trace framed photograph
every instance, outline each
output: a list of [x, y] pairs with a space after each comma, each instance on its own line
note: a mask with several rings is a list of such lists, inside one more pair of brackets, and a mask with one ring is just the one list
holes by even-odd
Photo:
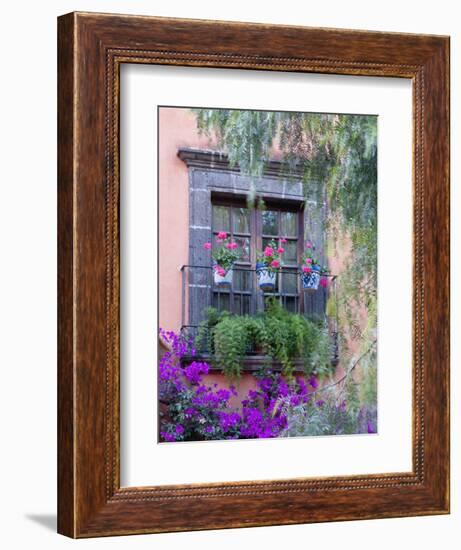
[[72, 13], [58, 18], [58, 266], [58, 531], [72, 538], [449, 513], [449, 37], [83, 13]]

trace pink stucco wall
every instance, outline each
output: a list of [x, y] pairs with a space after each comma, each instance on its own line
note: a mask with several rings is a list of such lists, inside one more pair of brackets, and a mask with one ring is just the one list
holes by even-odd
[[160, 259], [159, 278], [159, 322], [161, 327], [167, 330], [179, 331], [181, 324], [181, 278], [180, 267], [188, 262], [189, 211], [188, 190], [188, 168], [177, 156], [178, 148], [185, 147], [210, 148], [209, 139], [198, 136], [195, 119], [188, 109], [176, 108], [159, 108], [159, 255]]

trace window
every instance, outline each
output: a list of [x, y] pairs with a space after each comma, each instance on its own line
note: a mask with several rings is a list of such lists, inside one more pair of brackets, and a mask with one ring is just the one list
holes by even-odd
[[[302, 219], [301, 213], [291, 210], [278, 208], [269, 205], [266, 210], [260, 211], [261, 221], [261, 227], [262, 249], [264, 249], [272, 240], [284, 248], [283, 258], [284, 262], [283, 272], [277, 278], [277, 284], [274, 293], [281, 301], [284, 307], [291, 311], [298, 311], [298, 269], [300, 252], [298, 235], [303, 233], [299, 229]], [[282, 238], [287, 242], [281, 243]]]
[[[286, 238], [283, 273], [278, 273], [277, 285], [273, 293], [285, 308], [313, 318], [324, 319], [328, 291], [322, 288], [315, 292], [302, 291], [301, 277], [297, 273], [304, 242], [309, 238], [317, 244], [319, 255], [323, 259], [325, 206], [312, 197], [306, 199], [302, 181], [293, 180], [288, 183], [283, 177], [279, 177], [280, 167], [278, 163], [269, 163], [266, 174], [254, 181], [231, 168], [225, 158], [214, 152], [184, 148], [178, 151], [178, 155], [189, 167], [189, 252], [187, 265], [182, 266], [182, 306], [181, 317], [183, 326], [196, 327], [206, 319], [206, 310], [211, 305], [221, 310], [228, 310], [236, 314], [253, 314], [264, 309], [264, 296], [269, 295], [260, 291], [255, 273], [256, 252], [272, 239]], [[218, 231], [227, 231], [245, 253], [234, 267], [232, 285], [215, 286], [211, 264], [210, 251], [203, 246], [211, 240], [215, 242]], [[263, 211], [247, 208], [246, 197], [254, 185], [256, 194], [264, 198], [266, 207]]]
[[226, 231], [238, 245], [242, 255], [234, 267], [233, 284], [231, 288], [227, 289], [213, 285], [213, 306], [220, 310], [225, 309], [240, 314], [249, 314], [256, 310], [254, 291], [253, 273], [251, 269], [255, 251], [254, 232], [254, 216], [251, 210], [246, 207], [244, 203], [237, 202], [233, 204], [213, 203], [212, 212], [212, 222], [213, 244], [219, 231]]
[[[239, 314], [251, 314], [264, 307], [264, 296], [257, 286], [254, 268], [256, 261], [256, 251], [261, 250], [272, 241], [284, 247], [284, 268], [277, 278], [277, 285], [273, 292], [264, 294], [276, 296], [289, 311], [299, 311], [299, 283], [298, 268], [302, 245], [303, 221], [302, 211], [299, 206], [285, 206], [280, 203], [267, 203], [265, 210], [248, 209], [244, 200], [230, 201], [215, 199], [212, 205], [212, 235], [215, 243], [218, 231], [226, 231], [238, 245], [243, 254], [234, 267], [233, 285], [229, 288], [213, 285], [213, 306], [221, 310], [226, 309]], [[282, 237], [287, 243], [281, 243]]]

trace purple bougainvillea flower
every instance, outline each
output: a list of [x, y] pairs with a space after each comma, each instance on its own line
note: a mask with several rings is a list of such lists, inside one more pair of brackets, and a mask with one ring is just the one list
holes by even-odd
[[217, 390], [217, 395], [218, 399], [222, 401], [226, 401], [230, 398], [231, 394], [232, 393], [228, 390], [224, 388]]
[[303, 378], [299, 377], [297, 380], [299, 388], [299, 392], [302, 396], [303, 395], [307, 394], [308, 390], [306, 383]]
[[259, 380], [258, 384], [262, 391], [263, 390], [264, 392], [268, 392], [270, 389], [272, 385], [272, 382], [270, 378], [263, 378]]
[[209, 364], [202, 362], [195, 362], [195, 361], [186, 366], [184, 370], [184, 374], [186, 378], [190, 383], [195, 384], [199, 384], [201, 381], [201, 375], [206, 375], [209, 371]]
[[299, 405], [301, 402], [301, 397], [298, 395], [295, 394], [290, 397], [290, 405], [295, 406]]
[[310, 385], [313, 389], [317, 389], [319, 385], [317, 380], [315, 376], [311, 376], [308, 381]]
[[287, 396], [289, 392], [289, 388], [286, 382], [282, 380], [279, 385], [279, 392], [282, 397], [286, 397]]
[[223, 411], [218, 414], [219, 418], [219, 422], [221, 429], [225, 432], [231, 429], [236, 427], [241, 421], [240, 415], [236, 412], [232, 412], [228, 413]]
[[161, 431], [160, 434], [161, 438], [166, 442], [172, 442], [176, 441], [176, 439], [174, 435], [167, 432]]
[[258, 391], [252, 390], [251, 389], [248, 391], [248, 395], [250, 399], [254, 401], [254, 400], [258, 399], [260, 395]]
[[196, 414], [197, 410], [191, 407], [187, 407], [189, 408], [185, 409], [184, 414], [186, 418], [191, 418]]

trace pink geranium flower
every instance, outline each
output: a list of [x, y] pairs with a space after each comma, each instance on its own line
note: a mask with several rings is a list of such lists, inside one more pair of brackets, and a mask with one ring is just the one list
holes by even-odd
[[312, 268], [309, 266], [306, 265], [302, 267], [302, 271], [305, 273], [310, 273], [312, 272]]
[[219, 276], [224, 277], [226, 275], [226, 271], [220, 266], [218, 265], [216, 265], [213, 267], [215, 271]]
[[307, 241], [306, 244], [306, 248], [312, 248], [313, 246], [311, 241]]
[[277, 260], [273, 260], [270, 265], [272, 266], [270, 267], [276, 268], [280, 267], [280, 262]]
[[230, 243], [229, 242], [226, 246], [228, 249], [233, 250], [237, 248], [238, 246], [238, 244], [234, 242]]
[[327, 277], [321, 277], [319, 284], [324, 288], [326, 288], [328, 285], [328, 281]]
[[217, 238], [221, 240], [225, 240], [227, 237], [227, 232], [223, 231], [222, 231], [218, 233]]
[[305, 264], [311, 264], [312, 262], [312, 258], [306, 258], [305, 262], [307, 263]]
[[268, 246], [266, 246], [266, 248], [264, 250], [264, 256], [269, 257], [273, 255], [274, 253], [274, 249], [272, 247]]
[[208, 242], [206, 243], [204, 243], [203, 248], [206, 250], [210, 250], [212, 248], [212, 244]]
[[279, 254], [283, 254], [285, 250], [284, 249], [283, 247], [278, 247], [277, 251], [278, 251]]
[[281, 238], [280, 241], [282, 244], [286, 244], [287, 243], [287, 239], [285, 238]]

